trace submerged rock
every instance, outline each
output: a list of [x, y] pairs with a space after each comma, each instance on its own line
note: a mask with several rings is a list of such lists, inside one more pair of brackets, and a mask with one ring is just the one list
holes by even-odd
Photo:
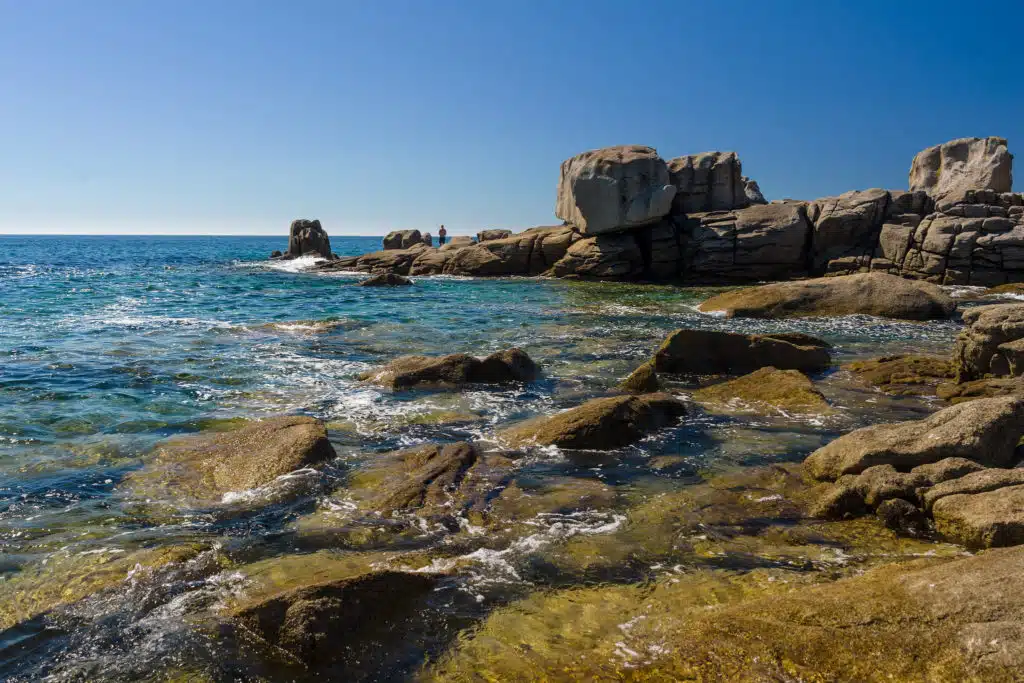
[[404, 286], [408, 286], [413, 284], [411, 280], [403, 276], [392, 273], [383, 273], [359, 282], [359, 286], [370, 287], [381, 287]]
[[459, 442], [442, 446], [433, 444], [401, 452], [399, 456], [405, 471], [404, 476], [389, 477], [381, 482], [376, 493], [366, 507], [375, 511], [385, 513], [412, 508], [439, 507], [450, 501], [453, 493], [458, 487], [466, 473], [478, 460], [478, 453], [470, 443]]
[[955, 303], [938, 287], [929, 283], [910, 280], [882, 273], [865, 273], [851, 275], [778, 283], [726, 292], [705, 301], [699, 308], [702, 312], [724, 311], [727, 317], [772, 318], [851, 315], [862, 314], [898, 319], [921, 320], [948, 318], [955, 309]]
[[268, 484], [277, 478], [301, 468], [313, 466], [335, 457], [336, 453], [328, 440], [324, 423], [311, 417], [290, 416], [264, 419], [230, 431], [204, 434], [173, 439], [160, 446], [142, 469], [127, 475], [124, 486], [138, 497], [211, 503], [219, 502], [225, 493], [243, 491]]
[[1020, 375], [1024, 372], [1020, 362], [1020, 351], [1013, 343], [1024, 339], [1024, 304], [998, 304], [969, 309], [962, 314], [966, 327], [958, 336], [953, 354], [958, 383], [984, 378], [987, 375], [999, 376]]
[[769, 415], [779, 411], [802, 413], [823, 413], [831, 410], [827, 401], [806, 375], [796, 370], [782, 370], [772, 367], [765, 367], [736, 379], [702, 388], [694, 392], [693, 397], [697, 402], [719, 408], [737, 407], [734, 402], [739, 402], [742, 408]]
[[593, 399], [573, 409], [548, 417], [538, 418], [502, 432], [502, 439], [514, 445], [553, 445], [563, 448], [587, 450], [611, 450], [633, 443], [647, 433], [670, 426], [686, 412], [684, 404], [668, 393], [654, 393], [635, 396], [622, 396]]
[[746, 374], [763, 367], [772, 367], [783, 370], [797, 370], [808, 373], [819, 372], [829, 367], [831, 360], [827, 345], [823, 342], [811, 343], [812, 338], [743, 334], [703, 330], [681, 329], [673, 332], [667, 337], [653, 357], [657, 372], [699, 374]]
[[628, 393], [635, 394], [642, 394], [651, 393], [659, 391], [660, 385], [653, 361], [647, 361], [641, 365], [635, 370], [624, 380], [618, 386], [619, 389]]
[[1016, 446], [1024, 434], [1024, 398], [1005, 397], [973, 401], [949, 407], [921, 420], [869, 426], [842, 436], [811, 454], [804, 462], [805, 470], [817, 480], [834, 480], [845, 474], [857, 474], [872, 466], [889, 464], [901, 471], [908, 471], [915, 467], [952, 457], [966, 458], [987, 466], [1006, 466], [1014, 463]]
[[538, 368], [525, 352], [517, 348], [510, 348], [481, 359], [465, 354], [455, 354], [439, 357], [417, 356], [403, 356], [389, 363], [381, 369], [369, 371], [360, 375], [360, 379], [396, 389], [405, 389], [415, 387], [459, 387], [466, 384], [494, 384], [532, 381], [538, 375]]
[[961, 383], [942, 383], [936, 389], [936, 395], [941, 398], [953, 404], [957, 404], [982, 398], [989, 398], [1001, 396], [1024, 396], [1024, 377], [1002, 378], [990, 378], [974, 380]]
[[852, 372], [860, 379], [876, 387], [883, 392], [892, 395], [934, 395], [940, 382], [953, 378], [953, 369], [949, 360], [943, 357], [919, 355], [897, 355], [855, 362], [842, 366], [842, 369]]

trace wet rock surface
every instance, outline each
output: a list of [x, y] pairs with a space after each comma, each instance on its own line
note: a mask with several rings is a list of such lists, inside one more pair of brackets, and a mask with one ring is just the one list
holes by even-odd
[[685, 329], [671, 333], [654, 355], [655, 369], [659, 372], [701, 374], [746, 374], [764, 367], [772, 367], [782, 370], [797, 370], [807, 373], [819, 372], [829, 367], [831, 361], [829, 351], [823, 342], [815, 343], [809, 339], [766, 335], [746, 335], [735, 333]]
[[713, 410], [748, 410], [761, 413], [824, 413], [830, 410], [828, 402], [807, 376], [796, 370], [780, 370], [773, 367], [765, 367], [739, 378], [699, 389], [693, 395], [694, 400]]
[[954, 378], [953, 367], [948, 358], [939, 356], [897, 355], [855, 362], [842, 366], [842, 369], [852, 372], [861, 380], [876, 387], [884, 393], [895, 395], [932, 395], [936, 393], [938, 385]]
[[492, 354], [483, 359], [465, 354], [453, 354], [441, 357], [413, 356], [400, 357], [380, 369], [369, 371], [361, 375], [361, 379], [395, 389], [406, 389], [416, 387], [455, 388], [469, 384], [494, 384], [531, 381], [538, 375], [538, 368], [526, 353], [516, 347]]
[[369, 287], [383, 287], [406, 286], [413, 285], [412, 281], [405, 277], [391, 273], [383, 273], [361, 281], [358, 286]]
[[288, 248], [283, 257], [288, 258], [295, 258], [307, 255], [314, 255], [328, 259], [333, 258], [329, 238], [319, 220], [295, 219], [290, 226]]

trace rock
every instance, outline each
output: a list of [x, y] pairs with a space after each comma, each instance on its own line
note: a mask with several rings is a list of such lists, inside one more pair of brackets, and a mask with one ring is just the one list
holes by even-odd
[[503, 276], [539, 274], [547, 270], [565, 255], [570, 246], [580, 236], [570, 228], [562, 226], [542, 227], [530, 229], [503, 239], [494, 239], [472, 246], [458, 249], [445, 265], [444, 274], [478, 276]]
[[653, 393], [659, 391], [660, 385], [653, 362], [647, 361], [641, 365], [619, 384], [618, 388], [621, 390], [631, 394], [642, 394]]
[[512, 236], [512, 231], [504, 229], [491, 229], [478, 232], [476, 237], [478, 244], [487, 241], [499, 239], [504, 239]]
[[447, 244], [438, 249], [429, 249], [423, 250], [416, 255], [409, 267], [408, 273], [413, 276], [420, 275], [427, 275], [442, 274], [449, 260], [453, 257], [455, 253], [454, 249], [449, 249]]
[[684, 214], [745, 208], [753, 203], [765, 203], [756, 182], [742, 176], [742, 166], [736, 152], [709, 152], [700, 154], [679, 157], [669, 160], [668, 165], [671, 181], [676, 189], [673, 205], [673, 214]]
[[396, 359], [380, 369], [370, 371], [360, 375], [360, 379], [396, 389], [404, 389], [427, 386], [431, 387], [456, 388], [466, 384], [528, 382], [534, 379], [538, 372], [536, 365], [524, 352], [515, 347], [491, 355], [482, 360], [466, 354], [453, 354], [440, 357], [416, 356], [404, 356]]
[[880, 189], [848, 192], [838, 196], [819, 199], [809, 204], [807, 208], [808, 217], [813, 226], [812, 247], [810, 257], [812, 273], [824, 273], [829, 262], [833, 259], [850, 256], [871, 256], [878, 241], [890, 197], [887, 191]]
[[772, 367], [782, 370], [797, 370], [808, 373], [819, 372], [829, 367], [831, 360], [826, 346], [795, 343], [786, 340], [763, 335], [751, 335], [703, 330], [681, 329], [670, 334], [654, 355], [655, 369], [659, 372], [682, 374], [746, 374], [764, 367]]
[[239, 610], [233, 616], [235, 623], [259, 642], [270, 648], [272, 655], [283, 652], [306, 668], [315, 670], [331, 665], [335, 674], [347, 680], [375, 680], [376, 668], [403, 648], [403, 638], [413, 625], [424, 619], [425, 603], [437, 585], [437, 579], [429, 575], [389, 571], [378, 571], [359, 576], [290, 590]]
[[423, 237], [420, 230], [407, 230], [393, 231], [387, 234], [383, 239], [383, 250], [403, 249], [407, 249], [417, 244], [423, 244]]
[[937, 531], [947, 538], [972, 548], [986, 548], [1012, 546], [1024, 543], [1024, 484], [1000, 488], [989, 492], [966, 495], [960, 494], [942, 497], [933, 504], [932, 511]]
[[[401, 275], [408, 275], [414, 261], [430, 249], [421, 244], [420, 248], [400, 249], [391, 249], [368, 253], [357, 258], [354, 269], [361, 272], [380, 273], [393, 273]], [[345, 260], [341, 264], [348, 264]]]
[[439, 247], [441, 251], [446, 251], [458, 249], [475, 244], [475, 238], [468, 236], [452, 236], [447, 239], [445, 244]]
[[383, 273], [359, 282], [359, 286], [370, 287], [381, 287], [408, 286], [413, 284], [411, 280], [403, 276], [392, 273]]
[[478, 453], [470, 443], [459, 442], [442, 446], [431, 444], [402, 452], [400, 456], [407, 469], [406, 475], [383, 482], [377, 494], [366, 507], [376, 512], [389, 514], [395, 511], [413, 508], [443, 508], [450, 502], [453, 491], [457, 488], [465, 474], [477, 461]]
[[1009, 356], [1015, 355], [1011, 349], [1004, 349], [1002, 345], [1024, 339], [1024, 304], [997, 304], [964, 310], [963, 317], [966, 327], [958, 336], [953, 354], [957, 383], [983, 378], [990, 374], [998, 377], [1011, 375]]
[[787, 278], [805, 272], [807, 247], [810, 228], [803, 205], [799, 203], [780, 203], [746, 208], [733, 211], [689, 214], [682, 222], [684, 253], [683, 275], [699, 280]]
[[743, 407], [758, 412], [772, 414], [777, 412], [818, 413], [831, 411], [828, 403], [806, 375], [796, 370], [779, 370], [773, 367], [763, 367], [743, 377], [702, 388], [694, 392], [693, 397], [697, 402], [714, 406], [733, 406], [735, 401], [739, 401]]
[[332, 258], [329, 237], [322, 227], [319, 220], [298, 219], [291, 222], [287, 256], [293, 258], [309, 254], [314, 254], [328, 259]]
[[654, 222], [669, 213], [676, 190], [670, 182], [668, 167], [653, 148], [641, 146], [619, 146], [590, 151], [571, 158], [562, 163], [556, 205], [556, 216], [589, 235], [613, 232]]
[[842, 366], [842, 369], [852, 372], [860, 379], [876, 387], [884, 393], [894, 395], [934, 395], [939, 382], [953, 378], [952, 367], [948, 359], [936, 356], [912, 355], [897, 355], [862, 361], [858, 361]]
[[578, 240], [569, 247], [565, 256], [555, 263], [551, 271], [556, 277], [565, 277], [572, 276], [596, 279], [627, 279], [639, 277], [644, 271], [644, 257], [633, 234], [626, 234], [599, 235]]
[[281, 258], [283, 255], [281, 251], [279, 250], [275, 250], [271, 252], [271, 256], [270, 256], [272, 259], [277, 258]]
[[922, 498], [924, 506], [927, 510], [931, 510], [938, 501], [948, 496], [963, 495], [973, 495], [1013, 486], [1024, 485], [1024, 469], [1018, 468], [982, 468], [965, 474], [957, 478], [951, 478], [942, 482], [938, 483], [923, 494]]
[[892, 498], [881, 503], [876, 510], [876, 514], [886, 527], [896, 532], [914, 536], [922, 535], [928, 528], [927, 519], [920, 509], [911, 503], [901, 498]]
[[1009, 153], [1006, 139], [995, 137], [982, 138], [962, 138], [925, 149], [915, 156], [909, 174], [910, 190], [925, 190], [941, 207], [962, 198], [966, 191], [984, 189], [999, 193], [1009, 193], [1012, 188], [1012, 157]]
[[631, 444], [646, 434], [672, 425], [686, 411], [683, 403], [668, 393], [654, 393], [635, 396], [621, 396], [593, 399], [573, 409], [548, 417], [539, 418], [504, 431], [501, 435], [506, 442], [516, 446], [532, 444], [572, 449], [595, 450], [610, 450]]
[[772, 284], [726, 292], [705, 301], [699, 308], [702, 312], [724, 311], [727, 317], [776, 318], [810, 316], [831, 316], [861, 314], [900, 319], [921, 320], [948, 318], [955, 309], [955, 303], [939, 288], [928, 283], [913, 281], [881, 273], [869, 273]]
[[951, 480], [961, 478], [971, 473], [986, 470], [983, 466], [972, 460], [954, 457], [941, 460], [937, 462], [918, 466], [911, 470], [912, 474], [923, 476], [927, 482], [927, 486], [933, 486]]
[[937, 462], [945, 458], [960, 457], [976, 461], [983, 465], [1000, 467], [1013, 463], [1016, 445], [1024, 434], [1024, 399], [1005, 397], [979, 400], [948, 407], [922, 420], [869, 426], [844, 435], [812, 453], [804, 462], [804, 469], [816, 480], [835, 480], [845, 474], [857, 474], [875, 465], [891, 464], [899, 471], [907, 471], [920, 465]]
[[278, 477], [299, 469], [317, 465], [336, 456], [323, 422], [310, 417], [289, 416], [264, 419], [231, 431], [197, 435], [173, 439], [160, 446], [142, 469], [129, 474], [125, 481], [127, 487], [136, 497], [163, 500], [185, 500], [196, 504], [221, 502], [223, 494], [248, 490], [271, 483]]
[[938, 385], [936, 389], [936, 396], [953, 404], [957, 404], [982, 398], [990, 398], [1000, 396], [1024, 396], [1024, 377], [1015, 377], [1013, 378], [989, 378], [961, 383], [946, 383]]
[[429, 247], [433, 247], [433, 236], [429, 233], [424, 233], [422, 236], [422, 243]]

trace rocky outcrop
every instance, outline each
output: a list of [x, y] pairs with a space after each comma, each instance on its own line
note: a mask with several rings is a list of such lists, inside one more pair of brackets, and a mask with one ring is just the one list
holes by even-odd
[[958, 336], [953, 354], [957, 379], [959, 383], [983, 378], [989, 375], [997, 377], [1018, 376], [1024, 373], [1020, 360], [1020, 344], [1024, 337], [1024, 304], [999, 304], [968, 309], [964, 312], [963, 317], [966, 326]]
[[288, 247], [285, 258], [295, 258], [306, 255], [316, 255], [324, 258], [331, 259], [332, 255], [329, 238], [326, 232], [322, 227], [319, 220], [297, 219], [292, 222], [290, 227]]
[[849, 315], [862, 314], [901, 319], [920, 320], [948, 318], [956, 308], [953, 300], [938, 287], [924, 282], [912, 281], [881, 273], [865, 273], [852, 275], [772, 284], [727, 292], [707, 300], [698, 307], [703, 312], [724, 312], [729, 317], [772, 318]]
[[762, 204], [766, 203], [756, 182], [742, 176], [741, 163], [736, 152], [709, 152], [700, 154], [678, 157], [668, 161], [670, 179], [676, 190], [673, 206], [673, 213], [678, 215], [714, 211], [725, 211], [745, 208], [753, 204]]
[[987, 466], [1002, 467], [1011, 465], [1015, 461], [1017, 445], [1024, 433], [1024, 399], [1016, 397], [1002, 397], [962, 403], [942, 410], [922, 420], [869, 426], [844, 435], [812, 453], [804, 462], [805, 471], [815, 479], [833, 481], [846, 474], [858, 474], [875, 465], [891, 465], [899, 471], [908, 471], [917, 466], [937, 462], [946, 458], [965, 458]]
[[830, 411], [829, 404], [806, 375], [796, 370], [782, 370], [772, 367], [765, 367], [736, 379], [701, 388], [693, 393], [694, 400], [714, 410], [739, 411], [751, 411], [764, 414], [789, 413], [821, 413]]
[[686, 411], [684, 404], [668, 393], [653, 393], [633, 396], [622, 396], [594, 399], [572, 409], [552, 416], [535, 419], [501, 433], [502, 440], [514, 446], [525, 445], [556, 446], [562, 448], [588, 450], [611, 450], [631, 444], [646, 434], [673, 425]]
[[653, 148], [641, 146], [619, 146], [590, 151], [571, 158], [562, 163], [556, 203], [556, 216], [579, 229], [584, 234], [593, 235], [620, 231], [654, 222], [669, 213], [676, 190], [670, 182], [668, 167]]
[[383, 287], [408, 286], [413, 284], [411, 280], [403, 276], [392, 273], [381, 273], [381, 274], [371, 277], [359, 283], [359, 286], [370, 287]]
[[125, 487], [139, 498], [182, 501], [194, 505], [219, 502], [225, 493], [243, 491], [269, 484], [278, 477], [302, 468], [314, 466], [335, 457], [336, 453], [328, 440], [324, 423], [311, 417], [290, 416], [261, 420], [232, 431], [184, 437], [171, 440], [157, 448], [144, 467], [126, 477]]
[[558, 277], [576, 277], [598, 279], [636, 279], [644, 273], [644, 257], [633, 234], [611, 234], [585, 238], [575, 242], [568, 249], [566, 255], [553, 265], [551, 272]]
[[910, 190], [923, 190], [935, 199], [940, 209], [961, 199], [968, 190], [990, 190], [997, 193], [1010, 192], [1012, 187], [1012, 157], [1009, 153], [1006, 139], [995, 137], [982, 138], [963, 138], [947, 142], [921, 151], [914, 157], [909, 175]]
[[772, 367], [782, 370], [797, 370], [810, 373], [819, 372], [829, 367], [831, 361], [827, 345], [822, 342], [815, 344], [810, 339], [790, 340], [784, 338], [765, 335], [747, 335], [727, 332], [687, 329], [680, 329], [670, 334], [654, 355], [655, 369], [659, 372], [682, 374], [728, 374], [743, 375], [765, 367]]
[[937, 531], [945, 537], [970, 547], [978, 548], [1007, 547], [1024, 543], [1024, 484], [1000, 488], [989, 492], [966, 495], [954, 495], [941, 498], [933, 506], [932, 513]]
[[858, 361], [842, 366], [842, 369], [852, 372], [861, 380], [876, 387], [884, 393], [892, 395], [935, 395], [938, 385], [953, 378], [953, 368], [948, 358], [934, 356], [912, 355], [897, 355], [862, 361]]
[[431, 246], [432, 242], [432, 237], [428, 242], [424, 237], [419, 230], [407, 230], [393, 231], [387, 234], [383, 239], [383, 250], [407, 249], [419, 244], [425, 244], [425, 246]]
[[776, 203], [733, 211], [689, 214], [683, 222], [681, 241], [684, 245], [684, 258], [680, 261], [679, 272], [683, 278], [705, 281], [728, 279], [746, 280], [791, 277], [805, 272], [810, 227], [803, 205], [799, 203]]
[[511, 230], [503, 229], [490, 229], [478, 232], [476, 236], [477, 242], [480, 243], [487, 241], [499, 239], [504, 239], [512, 236], [513, 232]]
[[812, 272], [820, 273], [825, 271], [830, 261], [844, 257], [871, 254], [876, 244], [890, 202], [890, 193], [880, 188], [864, 191], [852, 191], [836, 197], [829, 197], [812, 201], [807, 208], [808, 217], [813, 227], [811, 239], [810, 267]]
[[509, 348], [481, 359], [465, 354], [453, 354], [439, 357], [417, 356], [403, 356], [376, 370], [372, 370], [361, 374], [359, 379], [395, 389], [405, 389], [417, 387], [457, 388], [467, 384], [494, 384], [532, 381], [538, 373], [538, 368], [525, 352], [517, 348]]
[[364, 507], [382, 515], [413, 508], [431, 511], [447, 510], [447, 506], [466, 473], [478, 461], [478, 453], [471, 444], [464, 442], [444, 445], [430, 444], [399, 453], [405, 471], [382, 482], [376, 493]]

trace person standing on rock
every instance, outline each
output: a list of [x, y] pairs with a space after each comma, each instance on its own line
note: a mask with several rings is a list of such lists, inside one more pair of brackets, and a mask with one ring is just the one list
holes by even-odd
[[445, 245], [447, 232], [443, 224], [439, 228], [438, 235], [439, 247]]

